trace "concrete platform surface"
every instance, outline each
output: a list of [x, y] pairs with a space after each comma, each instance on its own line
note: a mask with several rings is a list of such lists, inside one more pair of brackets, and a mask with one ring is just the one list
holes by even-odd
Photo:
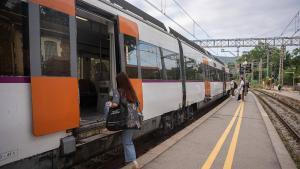
[[245, 102], [239, 102], [235, 99], [231, 99], [213, 114], [184, 137], [179, 140], [171, 146], [160, 153], [157, 157], [143, 165], [143, 169], [204, 169], [213, 168], [218, 169], [222, 168], [227, 169], [231, 168], [246, 169], [278, 169], [282, 168], [279, 161], [274, 148], [263, 119], [252, 94], [248, 94], [245, 98]]

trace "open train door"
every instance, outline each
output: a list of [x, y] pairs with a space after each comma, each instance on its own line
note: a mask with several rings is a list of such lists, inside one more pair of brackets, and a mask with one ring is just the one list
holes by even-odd
[[29, 21], [30, 51], [31, 73], [32, 105], [32, 117], [33, 135], [40, 136], [77, 127], [79, 126], [79, 108], [76, 54], [76, 39], [75, 4], [74, 0], [53, 0], [49, 1], [45, 0], [29, 0]]
[[105, 103], [109, 100], [111, 90], [116, 87], [115, 79], [116, 73], [116, 69], [120, 69], [116, 63], [119, 57], [115, 53], [115, 29], [117, 22], [115, 19], [115, 15], [109, 13], [93, 12], [91, 11], [98, 11], [94, 7], [77, 1], [76, 7], [77, 45], [77, 54], [78, 76], [80, 103], [80, 126], [87, 128], [92, 125], [91, 129], [95, 129], [95, 126], [103, 127], [105, 123], [106, 117], [104, 110]]

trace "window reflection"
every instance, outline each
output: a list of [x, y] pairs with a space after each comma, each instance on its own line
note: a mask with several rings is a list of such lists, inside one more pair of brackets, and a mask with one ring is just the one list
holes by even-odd
[[141, 62], [141, 66], [142, 76], [143, 79], [161, 79], [162, 75], [161, 74], [161, 69], [162, 69], [161, 65], [160, 52], [158, 47], [154, 45], [141, 41], [140, 40], [139, 46]]
[[132, 37], [133, 36], [124, 35], [124, 49], [126, 60], [126, 71], [128, 75], [128, 77], [133, 78], [138, 78], [138, 66], [137, 57], [136, 38]]
[[199, 80], [203, 81], [202, 72], [201, 64], [194, 59], [187, 57], [185, 57], [185, 62], [186, 76], [186, 80], [196, 80], [201, 81]]
[[43, 75], [56, 76], [70, 76], [70, 43], [69, 36], [70, 38], [69, 31], [69, 18], [66, 14], [44, 7], [40, 7], [40, 23], [41, 28], [40, 32], [41, 40], [41, 53], [42, 73]]
[[0, 75], [17, 76], [27, 76], [30, 74], [29, 53], [28, 27], [28, 4], [19, 0], [7, 0], [0, 3]]
[[180, 64], [179, 57], [178, 53], [173, 52], [165, 49], [162, 49], [162, 55], [161, 59], [162, 71], [163, 79], [168, 80], [179, 80], [180, 78]]

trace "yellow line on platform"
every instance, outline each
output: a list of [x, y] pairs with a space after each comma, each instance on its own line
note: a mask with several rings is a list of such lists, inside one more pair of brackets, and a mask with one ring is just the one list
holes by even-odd
[[201, 168], [202, 169], [210, 169], [215, 159], [223, 145], [233, 125], [240, 111], [241, 105], [243, 103], [240, 103], [229, 124], [225, 130], [222, 135], [219, 139], [214, 148], [210, 154], [206, 161]]
[[231, 142], [227, 155], [224, 165], [223, 169], [231, 169], [232, 167], [233, 160], [237, 144], [239, 134], [242, 121], [243, 114], [244, 110], [244, 103], [243, 101], [242, 106], [239, 116], [237, 124], [234, 131], [233, 137], [231, 141]]

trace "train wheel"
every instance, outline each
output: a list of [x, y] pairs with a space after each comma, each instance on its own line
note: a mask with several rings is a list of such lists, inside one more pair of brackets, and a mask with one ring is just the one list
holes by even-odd
[[168, 114], [163, 116], [160, 124], [160, 127], [162, 134], [166, 135], [167, 134], [171, 132], [174, 128], [175, 127], [174, 112], [170, 112], [172, 113], [168, 113]]
[[181, 110], [176, 111], [176, 123], [178, 126], [184, 123], [186, 118], [186, 111], [184, 111], [183, 109]]
[[178, 110], [173, 113], [174, 125], [176, 127], [181, 125], [182, 123], [182, 118], [183, 112], [180, 110]]
[[191, 106], [190, 106], [186, 108], [186, 113], [187, 111], [186, 115], [187, 113], [187, 119], [189, 120], [193, 119], [194, 115], [193, 107]]

